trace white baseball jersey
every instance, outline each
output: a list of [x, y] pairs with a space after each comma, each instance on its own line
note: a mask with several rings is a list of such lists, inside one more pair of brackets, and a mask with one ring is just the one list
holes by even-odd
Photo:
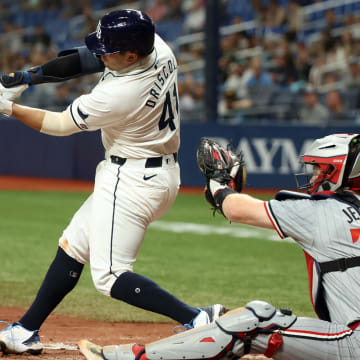
[[[348, 257], [360, 256], [360, 215], [357, 209], [352, 204], [331, 198], [321, 200], [288, 200], [282, 201], [272, 200], [266, 204], [267, 208], [280, 237], [292, 237], [304, 250], [308, 254], [319, 263]], [[360, 296], [360, 267], [352, 267], [343, 272], [339, 271], [323, 274], [324, 293], [331, 320], [341, 323], [349, 324], [360, 319], [360, 314], [358, 303]]]
[[97, 166], [94, 192], [75, 214], [59, 241], [60, 245], [69, 256], [84, 264], [90, 261], [91, 272], [96, 288], [105, 295], [109, 295], [113, 284], [122, 272], [131, 271], [149, 224], [167, 212], [175, 200], [180, 184], [180, 172], [176, 153], [179, 147], [179, 115], [177, 85], [177, 64], [173, 53], [160, 37], [156, 35], [153, 53], [122, 73], [106, 68], [99, 82], [90, 94], [80, 96], [70, 106], [71, 115], [76, 125], [81, 129], [91, 131], [101, 129], [103, 142], [106, 152], [105, 160]]
[[169, 47], [160, 37], [155, 35], [155, 49], [150, 55], [124, 72], [114, 71], [106, 68], [99, 82], [90, 94], [82, 95], [71, 104], [70, 109], [73, 120], [79, 128], [91, 131], [101, 129], [103, 143], [106, 150], [106, 157], [112, 154], [126, 158], [143, 158], [154, 157], [174, 153], [178, 151], [180, 141], [177, 78], [177, 63], [174, 55]]

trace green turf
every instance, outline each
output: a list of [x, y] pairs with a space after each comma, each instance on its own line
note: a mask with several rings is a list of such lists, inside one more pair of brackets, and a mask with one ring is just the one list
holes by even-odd
[[[295, 244], [251, 238], [238, 238], [225, 235], [202, 235], [187, 232], [176, 233], [149, 228], [144, 244], [139, 254], [134, 270], [151, 278], [183, 300], [195, 306], [202, 306], [219, 302], [230, 308], [240, 306], [253, 299], [262, 299], [271, 302], [278, 307], [291, 307], [298, 315], [314, 316], [309, 299], [304, 257], [300, 248]], [[89, 194], [81, 193], [49, 192], [0, 192], [0, 305], [27, 307], [31, 303], [42, 280], [56, 252], [58, 238], [76, 210]], [[88, 266], [86, 266], [83, 275], [74, 291], [65, 299], [55, 312], [75, 316], [116, 321], [168, 321], [167, 318], [137, 309], [97, 293], [93, 286]], [[171, 210], [161, 221], [166, 221], [216, 225], [227, 228], [232, 227], [241, 232], [243, 228], [237, 224], [230, 224], [220, 215], [213, 217], [209, 207], [201, 195], [186, 195], [180, 194]]]

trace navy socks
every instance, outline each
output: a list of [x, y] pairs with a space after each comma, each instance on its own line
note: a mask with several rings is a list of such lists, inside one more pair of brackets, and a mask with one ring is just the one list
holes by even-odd
[[188, 323], [199, 313], [199, 309], [190, 306], [184, 303], [162, 288], [152, 280], [148, 278], [138, 274], [130, 272], [125, 272], [118, 277], [111, 290], [111, 297], [121, 300], [127, 303], [140, 308], [170, 317], [174, 320], [183, 324]]
[[[138, 274], [130, 272], [125, 272], [118, 277], [111, 290], [111, 297], [121, 300], [131, 305], [169, 317], [178, 322], [183, 324], [188, 323], [199, 313], [199, 309], [188, 305], [184, 303], [162, 288], [152, 280], [148, 278]], [[35, 330], [39, 329], [44, 321], [68, 293], [74, 288], [78, 281], [84, 265], [78, 262], [69, 256], [59, 247], [55, 258], [48, 271], [33, 303], [29, 309], [19, 321], [27, 330]]]
[[69, 292], [74, 288], [79, 279], [84, 265], [78, 262], [66, 254], [63, 249], [59, 247], [56, 256], [49, 269], [33, 303], [29, 309], [19, 321], [27, 330], [38, 330], [42, 324], [49, 315]]

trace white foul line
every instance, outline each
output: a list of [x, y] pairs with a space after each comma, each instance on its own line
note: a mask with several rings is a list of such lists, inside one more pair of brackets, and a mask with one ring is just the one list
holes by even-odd
[[46, 343], [48, 344], [44, 344], [44, 349], [51, 350], [65, 350], [78, 351], [78, 347], [75, 345], [69, 345], [62, 343]]
[[245, 225], [236, 224], [218, 225], [213, 225], [193, 223], [183, 222], [171, 222], [159, 220], [151, 224], [150, 228], [163, 231], [168, 231], [178, 233], [192, 233], [200, 235], [222, 235], [240, 238], [252, 238], [273, 241], [277, 241], [295, 243], [291, 238], [284, 239], [280, 239], [275, 230], [258, 228]]

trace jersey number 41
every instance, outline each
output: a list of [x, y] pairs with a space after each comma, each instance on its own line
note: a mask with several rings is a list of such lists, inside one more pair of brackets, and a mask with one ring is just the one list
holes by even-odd
[[169, 126], [171, 131], [173, 131], [177, 128], [174, 122], [174, 113], [172, 103], [175, 99], [175, 104], [176, 114], [178, 114], [178, 110], [179, 106], [177, 91], [176, 85], [174, 82], [173, 88], [172, 95], [171, 97], [170, 90], [167, 91], [166, 96], [165, 102], [163, 108], [163, 109], [158, 126], [159, 126], [159, 131], [163, 129], [167, 126]]

